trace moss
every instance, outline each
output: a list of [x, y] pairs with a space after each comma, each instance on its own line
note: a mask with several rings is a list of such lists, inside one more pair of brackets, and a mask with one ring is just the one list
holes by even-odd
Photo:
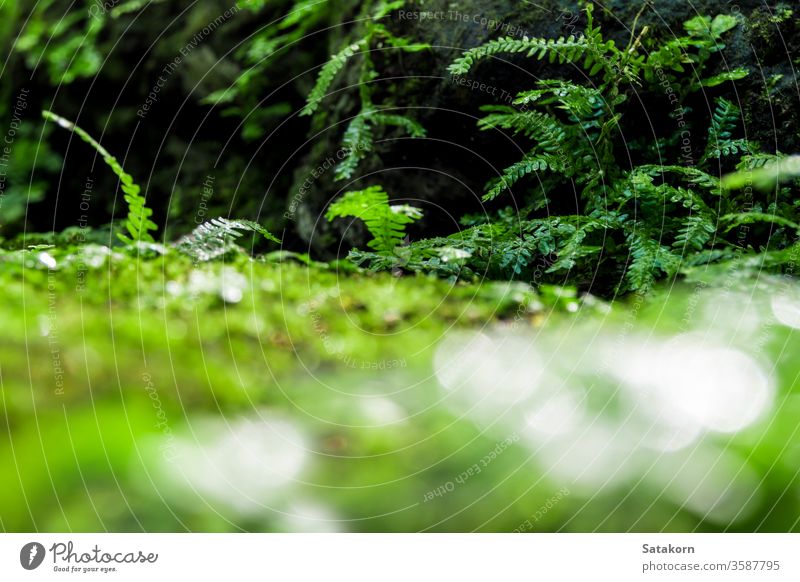
[[[342, 528], [363, 531], [473, 530], [510, 531], [526, 521], [564, 484], [534, 460], [522, 437], [507, 426], [481, 430], [468, 416], [456, 413], [433, 377], [433, 348], [446, 334], [459, 330], [535, 333], [537, 347], [558, 346], [547, 366], [581, 382], [582, 354], [594, 344], [611, 346], [625, 334], [668, 337], [685, 331], [685, 317], [720, 303], [690, 287], [671, 285], [646, 302], [636, 298], [635, 309], [577, 300], [569, 290], [545, 288], [536, 296], [527, 286], [512, 283], [468, 285], [434, 279], [348, 273], [284, 252], [257, 259], [233, 253], [223, 262], [196, 266], [176, 253], [142, 259], [92, 244], [80, 250], [63, 246], [0, 253], [2, 383], [0, 424], [11, 439], [0, 443], [0, 467], [8, 477], [0, 491], [0, 517], [7, 532], [41, 529], [173, 531], [187, 529], [206, 531], [308, 529], [313, 523], [285, 523], [294, 500], [332, 510]], [[168, 461], [255, 414], [260, 420], [281, 418], [302, 429], [312, 466], [292, 487], [292, 496], [276, 498], [253, 515], [218, 504], [215, 496], [183, 490], [170, 476]], [[796, 496], [783, 496], [775, 510], [734, 525], [710, 522], [675, 506], [658, 493], [636, 489], [635, 502], [652, 506], [652, 512], [620, 512], [609, 521], [607, 507], [625, 503], [631, 492], [623, 488], [618, 493], [574, 492], [550, 510], [537, 529], [616, 530], [672, 528], [678, 530], [796, 529], [789, 517], [797, 514]], [[725, 435], [722, 446], [741, 449], [762, 483], [777, 491], [792, 487], [796, 459], [791, 458], [797, 410], [785, 405], [763, 426], [741, 435]], [[425, 500], [431, 491], [453, 480], [508, 439], [519, 440], [448, 495]], [[789, 330], [769, 323], [762, 356], [792, 352], [798, 340]], [[784, 358], [777, 367], [781, 394], [787, 394], [797, 373], [797, 362]], [[721, 318], [735, 330], [724, 341], [753, 341], [734, 319]], [[750, 293], [726, 283], [725, 293]], [[216, 479], [208, 472], [197, 483]]]

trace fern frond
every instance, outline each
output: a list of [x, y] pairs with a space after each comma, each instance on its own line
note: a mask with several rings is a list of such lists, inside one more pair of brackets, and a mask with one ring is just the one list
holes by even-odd
[[364, 50], [367, 46], [368, 42], [368, 38], [363, 38], [358, 41], [345, 47], [335, 54], [331, 58], [321, 69], [314, 87], [308, 96], [306, 104], [299, 115], [306, 116], [314, 114], [317, 110], [321, 101], [328, 93], [328, 91], [335, 78], [342, 70], [345, 66], [348, 60], [354, 56], [357, 52]]
[[716, 230], [714, 224], [706, 215], [695, 214], [686, 218], [679, 230], [672, 247], [681, 250], [683, 255], [689, 247], [690, 248], [698, 251], [702, 250]]
[[649, 290], [661, 274], [672, 276], [677, 273], [681, 263], [680, 257], [673, 254], [670, 249], [644, 233], [638, 231], [634, 228], [628, 237], [631, 259], [626, 271], [626, 277], [630, 290], [643, 292]]
[[753, 170], [763, 167], [769, 163], [777, 162], [786, 156], [782, 154], [760, 153], [752, 153], [742, 157], [736, 165], [736, 170], [739, 171]]
[[342, 161], [335, 167], [334, 176], [336, 180], [350, 179], [353, 175], [358, 165], [373, 149], [373, 136], [370, 124], [369, 115], [365, 113], [360, 113], [353, 118], [348, 125], [342, 140], [343, 148], [346, 154]]
[[737, 145], [733, 143], [732, 138], [733, 133], [736, 129], [740, 119], [740, 110], [735, 104], [728, 100], [723, 98], [717, 98], [716, 104], [708, 131], [707, 145], [703, 159], [707, 159], [710, 157], [720, 157], [726, 149], [734, 154], [738, 152]]
[[753, 149], [753, 145], [749, 140], [743, 139], [736, 139], [720, 143], [715, 147], [711, 148], [707, 151], [706, 158], [720, 158], [726, 156], [750, 153]]
[[265, 239], [277, 243], [282, 242], [259, 224], [253, 221], [240, 219], [234, 220], [219, 217], [200, 225], [189, 234], [177, 241], [174, 246], [179, 251], [187, 255], [197, 262], [205, 262], [219, 257], [237, 248], [234, 241], [242, 236], [243, 232], [253, 232], [261, 234]]
[[612, 40], [604, 41], [599, 27], [593, 26], [591, 5], [586, 8], [587, 26], [583, 34], [553, 39], [523, 37], [522, 39], [507, 37], [490, 41], [480, 46], [467, 50], [447, 68], [452, 75], [466, 75], [477, 61], [494, 55], [526, 53], [527, 57], [559, 64], [577, 64], [588, 71], [592, 77], [602, 70], [607, 81], [618, 74], [635, 79], [636, 72], [625, 67], [621, 72], [618, 67], [622, 54]]
[[665, 174], [671, 173], [679, 176], [688, 183], [708, 191], [715, 194], [720, 194], [721, 190], [721, 182], [719, 178], [695, 167], [689, 166], [665, 165], [641, 165], [636, 167], [635, 173], [643, 173], [653, 177], [661, 177]]
[[361, 161], [373, 150], [374, 137], [372, 131], [373, 126], [394, 126], [403, 129], [413, 138], [425, 137], [426, 131], [422, 125], [407, 116], [382, 113], [371, 110], [365, 110], [354, 117], [348, 125], [342, 140], [343, 150], [347, 153], [335, 170], [334, 175], [336, 180], [350, 179]]
[[300, 0], [295, 2], [291, 10], [278, 25], [278, 29], [285, 30], [300, 24], [310, 18], [314, 18], [319, 11], [319, 0]]
[[420, 138], [426, 136], [426, 131], [424, 127], [414, 120], [404, 115], [380, 113], [375, 113], [370, 115], [370, 119], [375, 125], [392, 126], [398, 127], [406, 131], [411, 137]]
[[390, 252], [400, 245], [405, 237], [405, 229], [407, 225], [422, 217], [422, 213], [420, 209], [404, 205], [392, 205], [385, 211], [380, 212], [366, 218], [365, 223], [369, 231], [375, 238], [366, 244], [379, 252]]
[[139, 242], [151, 243], [155, 242], [150, 232], [156, 231], [158, 227], [151, 219], [153, 212], [146, 204], [146, 200], [140, 193], [140, 188], [130, 175], [126, 173], [120, 163], [100, 143], [95, 140], [84, 130], [72, 122], [50, 111], [42, 111], [43, 117], [76, 134], [100, 154], [106, 164], [120, 180], [123, 197], [127, 204], [128, 212], [125, 225], [130, 237], [117, 233], [118, 238], [129, 246]]
[[605, 44], [597, 45], [584, 35], [576, 37], [572, 35], [555, 39], [536, 38], [532, 39], [507, 37], [490, 41], [483, 45], [467, 50], [447, 68], [452, 75], [463, 75], [468, 73], [476, 61], [492, 56], [503, 54], [527, 53], [527, 56], [539, 60], [547, 58], [550, 63], [566, 64], [573, 63], [581, 65], [594, 76], [599, 70], [610, 66], [603, 60], [610, 47]]
[[505, 129], [510, 131], [515, 135], [521, 134], [530, 139], [535, 139], [539, 150], [555, 154], [563, 145], [563, 141], [566, 137], [565, 126], [552, 115], [533, 110], [521, 111], [509, 106], [500, 106], [488, 105], [480, 109], [490, 113], [478, 121], [478, 126], [481, 130], [498, 129]]
[[349, 191], [329, 206], [325, 216], [328, 221], [343, 217], [352, 217], [362, 220], [370, 233], [374, 238], [367, 243], [369, 247], [381, 253], [391, 253], [404, 239], [406, 225], [422, 217], [422, 210], [406, 205], [389, 205], [389, 199], [388, 195], [381, 186], [373, 186], [360, 191]]
[[670, 202], [681, 204], [684, 208], [694, 213], [701, 213], [707, 216], [712, 215], [712, 211], [702, 198], [692, 190], [679, 187], [674, 187], [666, 185], [661, 185], [662, 191], [668, 198]]
[[520, 92], [512, 103], [516, 105], [528, 106], [532, 104], [543, 105], [557, 104], [558, 108], [567, 111], [576, 119], [585, 119], [597, 117], [604, 107], [604, 100], [602, 92], [598, 88], [579, 85], [571, 82], [557, 79], [547, 79], [539, 82], [540, 89]]
[[383, 190], [382, 186], [378, 185], [358, 191], [350, 191], [346, 193], [340, 198], [335, 201], [328, 209], [325, 216], [328, 221], [332, 220], [339, 217], [352, 217], [364, 220], [364, 217], [376, 211], [378, 207], [388, 206], [389, 199], [388, 194]]
[[487, 190], [482, 199], [485, 202], [493, 200], [504, 191], [508, 189], [527, 175], [541, 171], [551, 171], [557, 173], [565, 173], [566, 169], [558, 157], [546, 154], [539, 154], [537, 155], [529, 155], [503, 170], [502, 176], [490, 182]]
[[595, 245], [588, 245], [584, 244], [586, 237], [593, 231], [605, 227], [601, 221], [590, 219], [585, 219], [583, 226], [577, 228], [575, 232], [563, 242], [557, 251], [558, 256], [558, 260], [549, 267], [547, 271], [551, 273], [569, 271], [575, 267], [578, 260], [601, 253], [602, 247]]

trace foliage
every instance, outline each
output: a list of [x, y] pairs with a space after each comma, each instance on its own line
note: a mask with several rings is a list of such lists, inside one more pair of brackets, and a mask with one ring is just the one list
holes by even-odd
[[[281, 0], [277, 2], [257, 2], [243, 3], [241, 7], [265, 18], [270, 23], [261, 27], [239, 44], [234, 54], [235, 60], [241, 69], [233, 82], [212, 92], [204, 98], [202, 102], [222, 107], [223, 116], [240, 118], [242, 122], [242, 136], [249, 141], [262, 138], [268, 130], [294, 110], [292, 102], [273, 96], [276, 76], [281, 75], [281, 67], [288, 62], [295, 62], [299, 71], [311, 65], [306, 55], [309, 51], [302, 50], [306, 42], [318, 43], [323, 31], [334, 24], [338, 15], [349, 10], [351, 2], [344, 0], [338, 3], [316, 0]], [[291, 76], [296, 74], [292, 69]]]
[[727, 81], [737, 80], [746, 76], [748, 71], [741, 68], [732, 69], [710, 77], [700, 78], [711, 55], [724, 49], [725, 45], [722, 41], [724, 35], [739, 24], [735, 16], [720, 14], [713, 18], [700, 15], [694, 17], [684, 23], [685, 36], [676, 36], [653, 48], [648, 55], [643, 73], [646, 80], [652, 83], [659, 82], [663, 78], [678, 89], [681, 97], [705, 87], [715, 87]]
[[[319, 115], [320, 102], [329, 94], [331, 86], [349, 59], [357, 55], [361, 58], [358, 82], [360, 109], [351, 119], [344, 133], [342, 144], [345, 154], [335, 171], [335, 178], [339, 180], [350, 179], [354, 174], [359, 164], [374, 148], [374, 128], [398, 127], [412, 137], [425, 137], [426, 131], [420, 124], [406, 115], [396, 113], [397, 109], [385, 104], [373, 103], [374, 82], [379, 77], [371, 53], [376, 45], [387, 45], [400, 51], [415, 52], [429, 48], [426, 44], [413, 43], [392, 34], [380, 21], [392, 11], [404, 6], [404, 0], [388, 2], [382, 0], [375, 3], [365, 3], [364, 8], [365, 20], [363, 37], [339, 50], [321, 69], [315, 84], [300, 115]], [[372, 7], [371, 14], [365, 11]]]
[[363, 220], [373, 239], [367, 243], [369, 247], [382, 254], [392, 253], [401, 243], [405, 236], [405, 229], [407, 225], [422, 217], [422, 210], [406, 205], [390, 205], [388, 194], [384, 192], [381, 186], [373, 186], [363, 190], [347, 192], [340, 198], [331, 204], [326, 213], [326, 219], [332, 222], [335, 218], [352, 217]]
[[716, 102], [716, 107], [713, 113], [709, 127], [706, 150], [702, 160], [710, 158], [719, 158], [740, 153], [745, 154], [750, 153], [751, 145], [746, 139], [731, 139], [740, 122], [740, 109], [727, 99], [719, 98]]
[[177, 241], [174, 246], [180, 251], [198, 262], [205, 262], [222, 256], [229, 252], [238, 248], [234, 241], [242, 236], [242, 232], [252, 232], [260, 234], [269, 241], [277, 243], [281, 242], [265, 228], [253, 221], [240, 219], [234, 220], [219, 217], [198, 226], [193, 232]]
[[[745, 154], [740, 163], [763, 159], [755, 145], [736, 136], [741, 111], [729, 100], [718, 97], [708, 127], [705, 152], [696, 164], [676, 154], [676, 163], [667, 162], [665, 149], [678, 142], [679, 129], [688, 123], [683, 118], [669, 139], [640, 147], [642, 158], [654, 160], [625, 170], [617, 157], [629, 95], [670, 78], [683, 93], [722, 83], [722, 76], [703, 80], [703, 69], [711, 54], [722, 49], [721, 37], [738, 23], [732, 16], [696, 17], [685, 23], [686, 35], [661, 44], [647, 39], [647, 29], [632, 33], [628, 46], [621, 48], [604, 36], [586, 8], [587, 25], [583, 34], [555, 39], [501, 38], [467, 51], [448, 68], [455, 75], [468, 74], [480, 59], [523, 52], [528, 58], [562, 64], [573, 63], [585, 69], [591, 80], [586, 86], [569, 80], [545, 79], [535, 89], [520, 92], [512, 104], [484, 106], [485, 117], [477, 123], [481, 130], [507, 132], [532, 144], [524, 157], [487, 184], [484, 201], [491, 202], [513, 189], [520, 213], [506, 211], [449, 237], [418, 241], [407, 247], [403, 260], [354, 250], [352, 260], [378, 270], [400, 266], [410, 270], [430, 271], [453, 277], [518, 277], [527, 275], [541, 282], [548, 276], [566, 277], [572, 281], [597, 281], [596, 271], [602, 270], [602, 280], [620, 280], [614, 291], [646, 291], [661, 277], [673, 277], [686, 266], [723, 259], [745, 243], [762, 250], [792, 245], [800, 213], [786, 190], [769, 206], [753, 205], [747, 218], [736, 212], [748, 202], [731, 190], [742, 182], [731, 176], [722, 184], [710, 162], [723, 163], [726, 157]], [[735, 239], [729, 233], [734, 226], [777, 218], [772, 222], [785, 228], [762, 238], [755, 234]], [[554, 196], [577, 191], [580, 213], [566, 216], [552, 212]], [[775, 176], [776, 170], [770, 164], [755, 177]], [[523, 187], [532, 175], [540, 180], [535, 190]], [[687, 82], [673, 75], [689, 72], [696, 81]], [[781, 174], [792, 175], [792, 162], [785, 162]], [[739, 79], [743, 73], [735, 70], [725, 80]], [[536, 217], [536, 210], [547, 212], [547, 217]]]
[[[262, 85], [285, 54], [291, 53], [293, 60], [297, 52], [297, 44], [320, 35], [320, 31], [338, 25], [342, 14], [360, 5], [357, 21], [361, 23], [355, 34], [322, 65], [299, 113], [301, 117], [314, 117], [315, 127], [320, 127], [327, 116], [321, 105], [325, 99], [351, 88], [333, 89], [334, 85], [348, 69], [357, 73], [358, 109], [351, 117], [343, 133], [342, 142], [343, 156], [335, 171], [335, 178], [341, 180], [352, 177], [361, 161], [374, 151], [375, 130], [385, 130], [392, 127], [399, 128], [411, 137], [424, 137], [426, 132], [420, 124], [390, 103], [374, 103], [374, 83], [381, 77], [371, 54], [385, 51], [416, 52], [429, 48], [426, 44], [413, 42], [392, 33], [382, 21], [391, 13], [404, 5], [404, 1], [373, 0], [361, 3], [347, 2], [321, 2], [317, 0], [297, 0], [287, 6], [285, 15], [276, 25], [264, 27], [243, 44], [237, 55], [244, 68], [232, 85], [214, 92], [205, 99], [206, 103], [224, 106], [225, 115], [234, 115], [243, 118], [243, 134], [248, 140], [263, 137], [269, 121], [285, 116], [292, 110], [288, 102], [264, 102]], [[258, 11], [262, 7], [254, 4], [250, 9]], [[353, 67], [347, 68], [354, 61]]]
[[[366, 224], [373, 237], [366, 249], [350, 255], [360, 266], [430, 272], [449, 277], [531, 278], [539, 283], [565, 280], [579, 285], [600, 283], [604, 292], [641, 291], [689, 266], [725, 260], [736, 252], [782, 251], [792, 246], [799, 218], [795, 192], [796, 162], [793, 157], [764, 153], [740, 131], [743, 116], [724, 85], [748, 75], [744, 68], [719, 72], [714, 59], [740, 21], [732, 15], [696, 16], [684, 23], [683, 33], [662, 38], [634, 23], [628, 42], [611, 41], [587, 7], [583, 32], [556, 38], [504, 37], [464, 51], [448, 68], [455, 75], [480, 74], [479, 62], [498, 69], [507, 57], [519, 63], [564, 65], [545, 70], [564, 72], [563, 78], [543, 78], [501, 103], [485, 106], [477, 127], [487, 136], [507, 133], [523, 151], [487, 180], [483, 196], [488, 213], [481, 218], [460, 217], [464, 231], [401, 245], [408, 225], [419, 217], [417, 210], [392, 205], [379, 186], [360, 191], [362, 196], [384, 195]], [[182, 57], [167, 86], [193, 85], [193, 58], [209, 58], [231, 73], [202, 91], [203, 103], [214, 105], [208, 126], [214, 130], [230, 116], [239, 118], [244, 141], [261, 139], [280, 125], [294, 140], [291, 151], [301, 151], [309, 122], [316, 133], [335, 110], [343, 148], [333, 174], [339, 181], [356, 177], [363, 161], [377, 153], [376, 142], [392, 131], [413, 137], [425, 137], [426, 130], [397, 100], [401, 92], [383, 89], [387, 67], [398, 55], [428, 49], [427, 45], [399, 35], [390, 21], [406, 3], [387, 0], [320, 2], [316, 0], [279, 0], [236, 3], [244, 16], [224, 25], [239, 42], [233, 50], [214, 44], [222, 29], [205, 39], [189, 57], [173, 46], [219, 15], [218, 2], [190, 9], [186, 26], [155, 46], [157, 64], [143, 62], [145, 74], [163, 72], [164, 58]], [[11, 57], [8, 66], [52, 89], [86, 79], [106, 81], [104, 61], [114, 29], [160, 18], [174, 8], [170, 2], [125, 1], [106, 7], [83, 1], [68, 9], [48, 0], [37, 4], [3, 4], [0, 36]], [[130, 175], [89, 133], [56, 116], [51, 116], [95, 148], [118, 176], [129, 211], [120, 238], [128, 244], [153, 242], [154, 211], [182, 234], [194, 226], [187, 208], [195, 203], [198, 178], [212, 172], [202, 162], [218, 159], [212, 150], [179, 179], [162, 180], [169, 170], [149, 178], [147, 201]], [[48, 153], [39, 126], [26, 124], [20, 131], [1, 211], [5, 234], [21, 227], [28, 203], [45, 199], [48, 172], [58, 171], [58, 157]], [[284, 192], [288, 185], [271, 180], [276, 156], [267, 152], [263, 172], [242, 185], [235, 178], [261, 166], [235, 154], [233, 165], [214, 166], [221, 179], [207, 216], [234, 215], [226, 203], [269, 178], [271, 191]], [[213, 220], [177, 243], [194, 255], [220, 256], [234, 247], [241, 229]], [[672, 121], [651, 143], [634, 130], [642, 119], [629, 113], [639, 104], [666, 103], [665, 86], [678, 98], [665, 117]], [[127, 126], [143, 97], [135, 94], [135, 105], [96, 115], [106, 148], [117, 148], [104, 130]], [[680, 150], [683, 127], [695, 137], [688, 157]], [[270, 207], [263, 223], [276, 233], [281, 223]], [[185, 148], [173, 142], [163, 149], [182, 162]], [[134, 175], [140, 175], [138, 154], [124, 165]], [[351, 202], [350, 193], [330, 207], [329, 214]], [[255, 206], [257, 196], [243, 195], [237, 198]], [[58, 111], [72, 111], [85, 105], [77, 101]], [[284, 203], [286, 196], [269, 196], [270, 203]], [[217, 132], [203, 146], [214, 150]], [[349, 217], [368, 218], [352, 208]], [[297, 77], [304, 69], [315, 74]]]
[[158, 227], [151, 219], [153, 212], [146, 204], [146, 200], [140, 193], [140, 188], [124, 170], [120, 163], [102, 146], [85, 131], [78, 126], [62, 117], [48, 111], [43, 111], [43, 117], [76, 134], [85, 142], [91, 146], [102, 156], [103, 160], [119, 179], [128, 210], [125, 227], [130, 237], [118, 232], [117, 237], [129, 246], [139, 242], [152, 243], [155, 241], [149, 231], [155, 231]]
[[23, 8], [19, 13], [21, 29], [13, 47], [16, 52], [23, 56], [28, 67], [33, 70], [43, 63], [53, 85], [64, 85], [95, 75], [100, 69], [103, 63], [103, 56], [99, 49], [99, 36], [103, 29], [109, 16], [108, 11], [99, 9], [95, 2], [82, 2], [80, 9], [73, 10], [53, 0], [45, 0], [34, 4], [28, 15]]

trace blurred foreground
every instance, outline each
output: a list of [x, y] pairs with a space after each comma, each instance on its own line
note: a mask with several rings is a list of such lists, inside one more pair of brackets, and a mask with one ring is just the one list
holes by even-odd
[[798, 531], [800, 515], [800, 394], [798, 390], [800, 285], [787, 278], [720, 277], [718, 284], [687, 283], [610, 305], [551, 287], [536, 295], [524, 284], [453, 285], [440, 280], [344, 274], [277, 254], [270, 260], [236, 259], [233, 263], [196, 266], [172, 257], [133, 261], [102, 247], [88, 246], [80, 256], [36, 250], [3, 254], [0, 356], [3, 438], [0, 442], [0, 528], [6, 531], [422, 531]]

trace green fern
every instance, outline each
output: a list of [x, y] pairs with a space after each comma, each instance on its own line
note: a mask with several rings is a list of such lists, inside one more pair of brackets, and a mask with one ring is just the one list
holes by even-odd
[[369, 53], [375, 45], [382, 46], [387, 45], [403, 52], [417, 52], [431, 47], [423, 43], [413, 43], [406, 39], [394, 36], [380, 21], [392, 11], [400, 8], [405, 4], [405, 0], [371, 2], [364, 4], [362, 12], [364, 33], [359, 39], [341, 49], [321, 69], [314, 87], [310, 93], [301, 114], [308, 116], [316, 114], [319, 122], [319, 108], [321, 101], [327, 96], [334, 81], [352, 58], [358, 55], [360, 61], [359, 81], [360, 111], [353, 116], [345, 131], [342, 144], [345, 155], [335, 171], [335, 180], [343, 180], [352, 178], [361, 161], [374, 151], [373, 130], [379, 127], [395, 127], [405, 130], [412, 138], [425, 137], [425, 130], [419, 123], [407, 116], [379, 111], [372, 99], [372, 83], [379, 75]]
[[722, 191], [721, 179], [699, 168], [691, 166], [663, 165], [646, 164], [637, 166], [631, 174], [646, 174], [654, 178], [659, 177], [663, 179], [668, 175], [675, 175], [684, 181], [689, 185], [705, 190], [711, 194], [720, 195]]
[[393, 126], [403, 129], [411, 138], [420, 138], [425, 137], [427, 132], [423, 126], [414, 120], [404, 115], [376, 112], [369, 115], [370, 121], [376, 125], [388, 127]]
[[[628, 45], [622, 49], [606, 38], [592, 20], [592, 7], [586, 8], [587, 25], [582, 35], [554, 39], [500, 38], [465, 52], [448, 67], [451, 74], [465, 75], [481, 59], [507, 54], [524, 54], [535, 60], [582, 66], [593, 82], [583, 85], [559, 78], [539, 81], [536, 88], [518, 93], [511, 105], [492, 105], [481, 108], [487, 115], [477, 123], [480, 129], [501, 129], [531, 142], [525, 156], [488, 183], [484, 200], [488, 202], [535, 173], [546, 172], [542, 177], [546, 193], [577, 189], [580, 196], [580, 214], [519, 221], [516, 227], [510, 224], [475, 227], [492, 233], [493, 237], [484, 250], [476, 243], [465, 266], [495, 273], [493, 261], [480, 262], [486, 251], [501, 256], [501, 268], [529, 264], [535, 255], [548, 257], [547, 273], [569, 273], [571, 277], [587, 276], [593, 261], [606, 260], [609, 269], [623, 272], [626, 290], [648, 290], [659, 277], [675, 275], [681, 268], [683, 254], [704, 252], [716, 239], [718, 215], [736, 204], [728, 198], [720, 180], [702, 165], [709, 158], [754, 151], [747, 141], [734, 139], [739, 113], [730, 101], [719, 100], [710, 124], [708, 150], [699, 167], [665, 163], [638, 165], [625, 172], [617, 161], [618, 135], [625, 111], [620, 106], [644, 83], [660, 83], [666, 70], [701, 75], [709, 55], [722, 49], [721, 37], [738, 23], [734, 17], [694, 18], [685, 23], [686, 35], [665, 43], [647, 39], [647, 28], [632, 32]], [[524, 192], [515, 202], [527, 203], [527, 213], [541, 208], [541, 194]], [[747, 71], [737, 70], [704, 80], [708, 87], [743, 77]], [[701, 82], [683, 83], [687, 91], [701, 89]], [[639, 149], [661, 159], [662, 150]], [[422, 242], [411, 246], [415, 252]]]
[[[389, 269], [428, 272], [453, 279], [522, 278], [543, 283], [597, 280], [598, 265], [613, 276], [601, 282], [609, 293], [617, 290], [646, 292], [661, 278], [672, 277], [702, 265], [730, 259], [748, 248], [784, 249], [793, 242], [800, 220], [800, 206], [789, 187], [779, 187], [771, 199], [751, 200], [736, 191], [745, 179], [759, 187], [800, 178], [800, 165], [796, 159], [757, 153], [756, 145], [736, 137], [741, 113], [731, 101], [719, 98], [709, 118], [706, 146], [696, 165], [680, 155], [681, 130], [623, 148], [619, 136], [629, 131], [626, 102], [641, 90], [662, 92], [665, 77], [683, 102], [689, 93], [743, 78], [748, 71], [736, 69], [709, 77], [704, 74], [711, 55], [722, 50], [724, 35], [739, 23], [732, 16], [695, 17], [684, 23], [685, 34], [666, 41], [648, 36], [648, 28], [634, 29], [625, 47], [605, 38], [586, 8], [587, 25], [582, 34], [552, 39], [500, 38], [462, 53], [447, 69], [454, 75], [467, 75], [480, 60], [520, 54], [536, 61], [578, 66], [587, 72], [588, 82], [547, 78], [503, 103], [485, 106], [477, 127], [483, 131], [500, 131], [523, 143], [521, 158], [487, 182], [483, 201], [495, 201], [514, 187], [514, 208], [495, 210], [481, 218], [469, 217], [461, 221], [467, 228], [453, 235], [420, 240], [401, 246], [407, 224], [416, 218], [418, 209], [390, 207], [388, 195], [378, 186], [346, 194], [329, 207], [326, 218], [349, 217], [362, 219], [373, 237], [367, 250], [351, 250], [350, 260], [374, 270]], [[377, 77], [368, 54], [362, 55], [361, 109], [348, 124], [344, 140], [348, 155], [337, 170], [337, 178], [351, 178], [372, 147], [378, 126], [399, 128], [413, 137], [425, 134], [415, 121], [372, 104], [371, 82]], [[726, 156], [739, 156], [738, 174], [721, 180], [717, 173]], [[773, 229], [740, 229], [734, 239], [730, 229], [755, 222], [772, 223]], [[397, 46], [377, 23], [368, 47], [378, 38]], [[680, 128], [695, 126], [697, 115], [686, 116]], [[549, 215], [573, 206], [570, 215]], [[738, 212], [748, 203], [752, 212]], [[627, 152], [636, 151], [633, 165]]]
[[548, 55], [552, 63], [557, 61], [561, 64], [572, 62], [586, 54], [590, 49], [591, 45], [586, 37], [569, 36], [556, 39], [519, 39], [508, 37], [490, 41], [483, 45], [470, 49], [457, 59], [449, 66], [448, 71], [454, 75], [463, 75], [469, 73], [475, 61], [500, 54], [512, 54], [526, 52], [528, 57], [532, 57], [542, 61]]
[[380, 253], [392, 253], [396, 247], [400, 245], [405, 236], [405, 229], [407, 225], [422, 217], [422, 210], [406, 205], [390, 205], [388, 195], [381, 186], [373, 186], [363, 190], [348, 192], [329, 206], [325, 216], [328, 221], [332, 221], [336, 218], [345, 217], [357, 218], [363, 221], [370, 233], [374, 238], [367, 243], [369, 247]]
[[707, 144], [703, 160], [738, 154], [746, 154], [752, 152], [752, 146], [745, 139], [733, 139], [732, 135], [739, 124], [741, 113], [739, 108], [727, 99], [720, 98], [716, 99], [716, 107], [711, 119], [711, 124], [709, 128]]
[[550, 114], [533, 110], [529, 111], [519, 111], [509, 106], [487, 105], [480, 109], [490, 113], [478, 121], [478, 126], [481, 130], [498, 129], [510, 130], [514, 135], [521, 134], [530, 139], [536, 139], [538, 148], [545, 152], [554, 153], [558, 150], [560, 141], [565, 138], [566, 128], [557, 118]]
[[768, 164], [777, 162], [786, 157], [779, 153], [775, 154], [767, 153], [752, 153], [742, 157], [736, 165], [736, 170], [741, 171], [756, 170], [754, 169], [762, 168]]
[[334, 176], [336, 180], [350, 179], [353, 175], [358, 165], [373, 149], [373, 135], [368, 116], [362, 113], [355, 116], [349, 123], [344, 135], [342, 143], [345, 154], [342, 160], [336, 167], [334, 171]]
[[591, 245], [585, 244], [586, 238], [594, 231], [605, 227], [602, 221], [582, 217], [583, 225], [576, 228], [573, 234], [566, 238], [559, 246], [557, 253], [558, 258], [548, 269], [549, 273], [567, 272], [576, 267], [578, 261], [594, 256], [602, 251], [602, 247], [597, 245]]
[[282, 242], [258, 223], [248, 220], [232, 220], [220, 217], [211, 220], [200, 225], [189, 234], [174, 243], [177, 250], [187, 255], [197, 262], [205, 262], [222, 256], [233, 250], [239, 249], [234, 240], [241, 237], [244, 232], [252, 232], [260, 234], [266, 239], [272, 242], [278, 243]]
[[102, 157], [104, 161], [119, 178], [128, 210], [125, 226], [130, 237], [118, 232], [117, 236], [120, 240], [130, 246], [140, 242], [153, 243], [154, 239], [149, 231], [157, 231], [157, 225], [150, 219], [154, 211], [147, 207], [145, 198], [140, 194], [140, 188], [126, 172], [116, 159], [84, 130], [70, 121], [50, 111], [42, 111], [43, 117], [76, 134], [85, 142], [94, 148]]
[[323, 98], [327, 96], [328, 91], [336, 76], [343, 70], [349, 59], [353, 57], [357, 52], [365, 50], [368, 46], [369, 38], [365, 37], [352, 44], [346, 46], [333, 56], [321, 69], [314, 87], [308, 96], [306, 104], [299, 115], [304, 116], [313, 115], [317, 110]]
[[606, 106], [604, 96], [599, 88], [582, 86], [571, 82], [558, 79], [545, 79], [538, 82], [539, 89], [520, 92], [513, 102], [514, 105], [526, 107], [532, 105], [543, 106], [555, 104], [557, 108], [568, 112], [573, 120], [584, 119], [586, 120], [599, 117]]
[[681, 250], [684, 255], [689, 248], [700, 252], [709, 241], [716, 231], [714, 223], [710, 220], [708, 216], [695, 214], [686, 218], [679, 230], [675, 240], [672, 245], [675, 250]]
[[572, 35], [555, 39], [535, 38], [531, 39], [507, 37], [490, 41], [483, 45], [467, 50], [447, 68], [452, 75], [466, 75], [477, 61], [502, 54], [511, 54], [526, 53], [526, 56], [540, 61], [547, 59], [550, 63], [569, 64], [578, 64], [588, 71], [591, 77], [602, 71], [607, 81], [621, 73], [626, 76], [633, 74], [630, 70], [618, 66], [622, 61], [622, 53], [615, 46], [613, 41], [604, 41], [598, 28], [593, 27], [592, 10], [591, 4], [586, 10], [588, 24], [583, 34], [578, 36]]
[[653, 285], [662, 274], [668, 277], [674, 276], [680, 267], [681, 263], [680, 257], [672, 253], [669, 248], [663, 245], [648, 234], [634, 227], [628, 238], [631, 258], [626, 274], [629, 291], [647, 292]]
[[551, 171], [557, 173], [565, 173], [567, 170], [558, 157], [547, 154], [540, 154], [536, 155], [529, 155], [522, 160], [503, 170], [502, 176], [492, 181], [487, 191], [483, 197], [483, 201], [490, 201], [496, 198], [504, 191], [510, 188], [521, 179], [530, 174], [542, 171]]

